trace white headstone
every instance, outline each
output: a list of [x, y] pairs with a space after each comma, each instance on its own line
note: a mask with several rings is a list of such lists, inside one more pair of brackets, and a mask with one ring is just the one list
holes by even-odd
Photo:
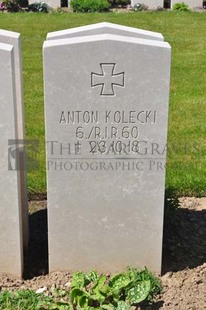
[[159, 7], [163, 8], [164, 6], [164, 0], [141, 0], [143, 1], [137, 0], [131, 0], [131, 6], [133, 6], [139, 3], [143, 4], [149, 8], [147, 9], [155, 10]]
[[67, 39], [44, 41], [44, 52], [45, 109], [46, 117], [48, 220], [49, 252], [49, 271], [66, 270], [70, 271], [96, 269], [101, 272], [115, 272], [123, 270], [128, 265], [139, 267], [146, 266], [152, 270], [160, 273], [161, 267], [163, 217], [165, 181], [165, 149], [167, 138], [168, 101], [170, 77], [170, 61], [171, 53], [169, 44], [161, 41], [149, 40], [106, 34]]
[[26, 172], [26, 166], [25, 151], [24, 144], [20, 143], [20, 139], [24, 141], [25, 137], [24, 112], [23, 88], [22, 73], [21, 47], [21, 38], [19, 33], [9, 31], [0, 29], [0, 42], [2, 43], [9, 44], [13, 45], [14, 49], [14, 64], [15, 86], [16, 95], [17, 113], [17, 138], [21, 147], [19, 148], [20, 152], [19, 157], [20, 155], [20, 165], [19, 170], [20, 168], [21, 188], [21, 203], [22, 209], [23, 231], [23, 239], [24, 247], [27, 248], [29, 236], [28, 211], [27, 183]]
[[105, 34], [105, 33], [130, 37], [142, 38], [145, 39], [163, 41], [164, 39], [162, 35], [162, 34], [145, 30], [114, 24], [105, 22], [101, 22], [103, 23], [100, 23], [84, 26], [69, 29], [53, 32], [47, 34], [47, 40], [62, 39], [75, 37], [92, 35]]
[[189, 6], [189, 8], [193, 9], [196, 8], [202, 8], [203, 6], [203, 0], [186, 0], [182, 1], [176, 0], [171, 0], [171, 9], [175, 3], [183, 2]]
[[[56, 8], [60, 8], [61, 6], [61, 0], [47, 0], [46, 3], [48, 6], [55, 9]], [[35, 0], [29, 0], [29, 5], [38, 2]]]
[[1, 135], [0, 144], [0, 246], [0, 272], [18, 276], [22, 276], [22, 266], [23, 262], [22, 245], [22, 221], [20, 175], [19, 170], [11, 170], [9, 164], [12, 164], [13, 159], [18, 162], [18, 153], [16, 153], [16, 149], [8, 146], [8, 139], [17, 140], [17, 101], [15, 89], [14, 72], [14, 49], [12, 45], [4, 44], [0, 43], [0, 86], [1, 90], [0, 95], [0, 131]]

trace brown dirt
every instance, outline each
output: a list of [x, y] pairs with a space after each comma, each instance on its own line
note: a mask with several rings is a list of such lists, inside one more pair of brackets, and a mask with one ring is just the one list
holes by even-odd
[[[206, 309], [206, 198], [184, 198], [179, 198], [179, 207], [168, 214], [165, 219], [164, 228], [163, 262], [162, 279], [164, 289], [156, 305], [148, 309], [189, 310], [199, 310]], [[0, 289], [10, 289], [14, 290], [21, 289], [32, 289], [35, 291], [40, 290], [50, 296], [52, 288], [60, 288], [67, 289], [70, 284], [70, 273], [56, 272], [48, 275], [48, 263], [47, 258], [48, 254], [47, 239], [47, 219], [46, 200], [42, 201], [31, 201], [29, 206], [30, 216], [30, 227], [31, 231], [29, 248], [26, 254], [24, 279], [20, 279], [4, 275], [0, 275]], [[174, 203], [174, 201], [170, 201], [170, 204]]]

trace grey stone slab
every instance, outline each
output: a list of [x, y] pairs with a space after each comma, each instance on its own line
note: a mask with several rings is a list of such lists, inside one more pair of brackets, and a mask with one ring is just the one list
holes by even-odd
[[130, 37], [141, 38], [145, 39], [163, 41], [164, 39], [162, 35], [162, 34], [145, 30], [115, 24], [106, 22], [101, 22], [103, 23], [100, 23], [84, 26], [69, 29], [53, 32], [47, 34], [47, 40], [58, 39], [62, 39], [75, 37], [80, 36], [85, 36], [92, 35], [105, 34], [105, 33]]
[[[21, 37], [19, 33], [9, 31], [0, 29], [0, 43], [10, 44], [14, 46], [14, 66], [15, 84], [17, 111], [17, 128], [18, 132], [17, 135], [17, 139], [20, 141], [25, 139], [24, 109], [23, 88], [22, 70], [21, 43]], [[28, 208], [27, 186], [26, 169], [26, 157], [25, 152], [24, 143], [19, 143], [20, 159], [20, 167], [21, 189], [21, 199], [23, 227], [23, 234], [24, 246], [26, 249], [28, 245], [29, 235]]]
[[[8, 140], [12, 139], [14, 141], [18, 138], [17, 133], [17, 109], [14, 76], [14, 49], [12, 45], [0, 43], [0, 86], [1, 90], [0, 95], [0, 131], [1, 135], [0, 144], [0, 246], [0, 273], [6, 273], [18, 276], [22, 276], [23, 253], [22, 230], [21, 190], [20, 185], [20, 172], [17, 170], [10, 170], [13, 168], [13, 161], [18, 162], [18, 155], [16, 151], [15, 145], [8, 144]], [[12, 166], [8, 167], [10, 163]]]
[[45, 114], [46, 119], [47, 163], [48, 225], [49, 249], [49, 272], [60, 270], [73, 271], [95, 269], [101, 272], [114, 272], [121, 271], [129, 265], [139, 267], [145, 266], [160, 274], [161, 266], [163, 217], [165, 182], [165, 149], [167, 138], [168, 105], [171, 49], [168, 43], [154, 40], [147, 40], [106, 34], [67, 39], [44, 41], [44, 50]]

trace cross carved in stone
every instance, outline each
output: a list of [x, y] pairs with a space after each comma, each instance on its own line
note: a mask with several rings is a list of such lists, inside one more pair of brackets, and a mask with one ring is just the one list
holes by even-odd
[[124, 72], [118, 73], [114, 73], [116, 65], [115, 63], [101, 63], [100, 65], [101, 69], [101, 73], [100, 74], [92, 72], [91, 75], [91, 86], [94, 87], [101, 86], [101, 90], [100, 95], [103, 96], [115, 96], [115, 91], [114, 86], [124, 87]]

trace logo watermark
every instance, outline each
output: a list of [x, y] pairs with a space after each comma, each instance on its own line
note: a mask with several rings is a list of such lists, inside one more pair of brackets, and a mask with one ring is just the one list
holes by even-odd
[[[125, 171], [141, 171], [145, 170], [154, 171], [164, 171], [166, 167], [166, 161], [173, 169], [182, 167], [189, 164], [195, 165], [202, 164], [206, 157], [206, 145], [195, 143], [185, 143], [169, 144], [163, 145], [155, 142], [141, 141], [122, 141], [116, 140], [105, 143], [105, 141], [87, 141], [87, 143], [77, 140], [70, 142], [47, 141], [47, 163], [46, 161], [47, 170], [62, 171]], [[39, 170], [42, 164], [45, 165], [45, 163], [42, 159], [42, 153], [45, 145], [40, 144], [41, 141], [37, 139], [27, 139], [23, 140], [15, 139], [10, 139], [8, 142], [8, 170], [23, 170], [27, 169], [28, 172]]]
[[34, 171], [39, 169], [39, 162], [38, 158], [39, 146], [39, 140], [35, 139], [9, 139], [8, 142], [8, 170], [14, 171], [19, 170], [23, 170]]

